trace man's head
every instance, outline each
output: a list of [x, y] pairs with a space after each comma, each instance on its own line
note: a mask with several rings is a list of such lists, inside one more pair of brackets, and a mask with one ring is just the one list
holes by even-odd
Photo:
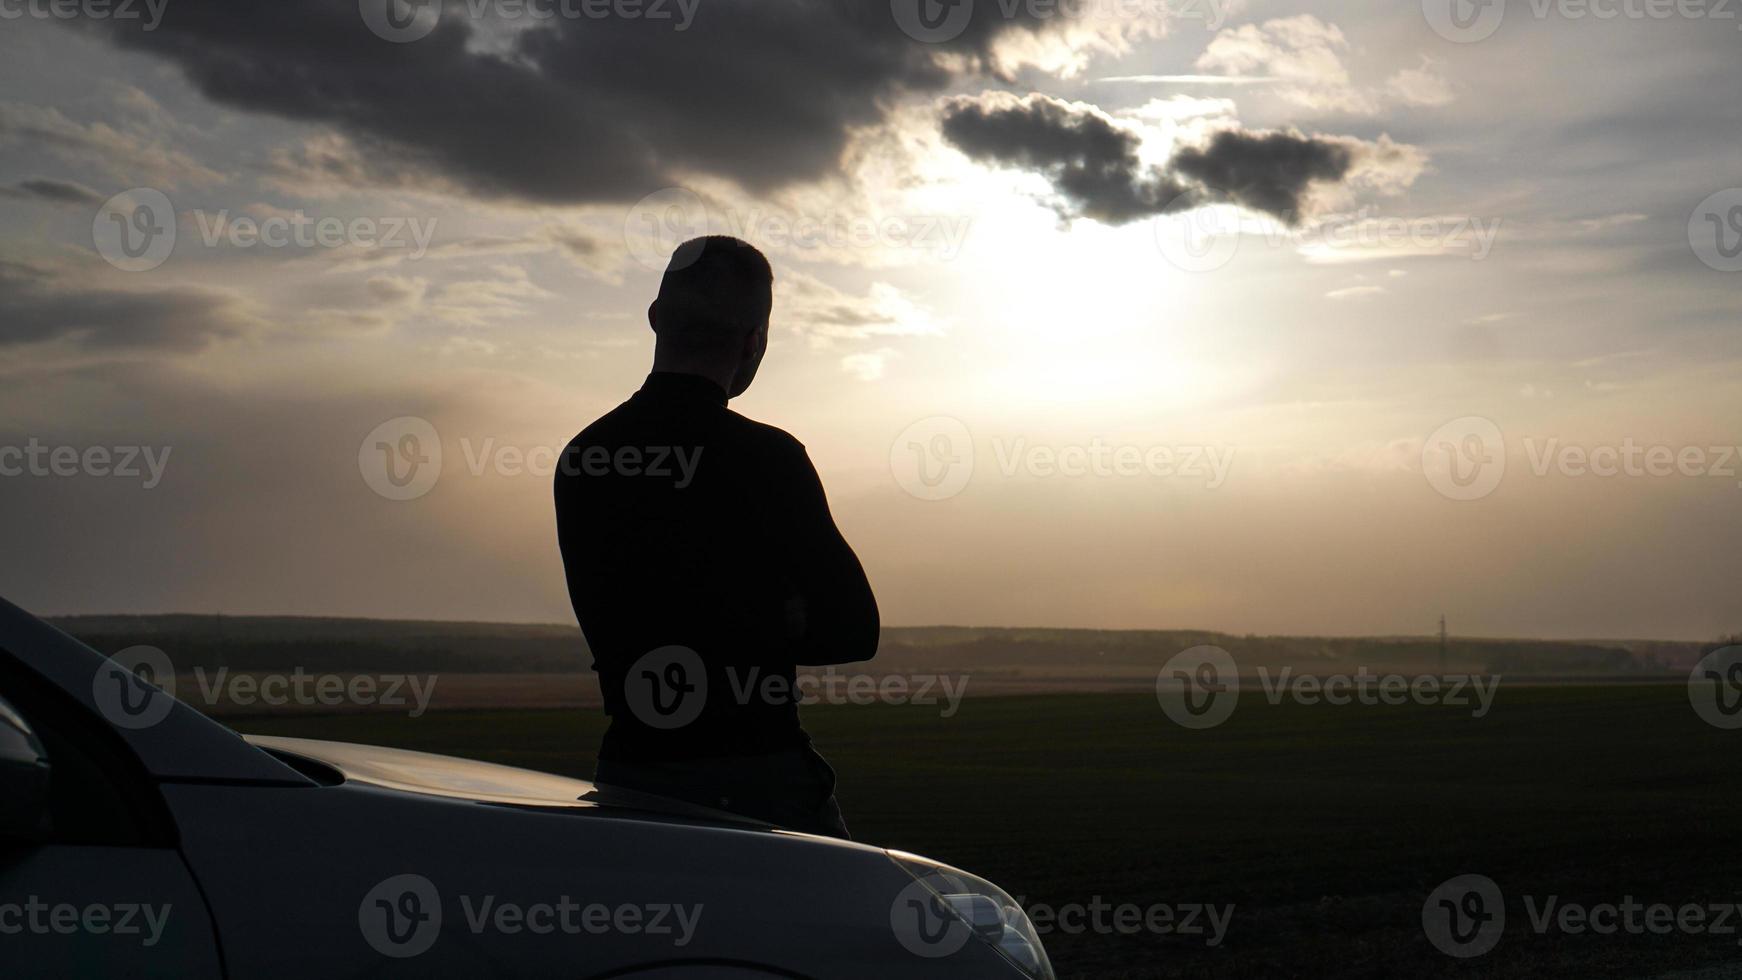
[[752, 245], [730, 236], [708, 236], [684, 242], [674, 251], [663, 277], [657, 298], [648, 309], [649, 322], [656, 335], [654, 369], [697, 374], [713, 378], [734, 398], [748, 388], [765, 353], [772, 300], [772, 271], [765, 257]]

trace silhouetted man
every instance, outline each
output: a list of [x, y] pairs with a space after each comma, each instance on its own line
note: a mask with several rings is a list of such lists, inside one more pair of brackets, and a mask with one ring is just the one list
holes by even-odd
[[879, 637], [878, 608], [859, 562], [834, 525], [820, 481], [801, 443], [783, 430], [738, 416], [726, 403], [749, 387], [766, 352], [773, 275], [763, 254], [739, 239], [713, 236], [685, 242], [674, 252], [647, 317], [656, 337], [653, 370], [637, 393], [581, 432], [566, 448], [554, 483], [557, 525], [571, 600], [593, 655], [610, 724], [600, 750], [596, 781], [698, 802], [808, 832], [848, 836], [833, 796], [835, 775], [799, 725], [795, 666], [849, 663], [873, 657]]

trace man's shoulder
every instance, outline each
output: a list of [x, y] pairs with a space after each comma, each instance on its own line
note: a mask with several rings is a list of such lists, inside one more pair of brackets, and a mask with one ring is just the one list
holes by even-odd
[[[747, 454], [771, 463], [796, 463], [808, 458], [804, 444], [784, 429], [752, 419], [724, 407], [702, 419], [692, 417], [681, 421], [652, 416], [645, 412], [632, 399], [619, 405], [585, 427], [566, 444], [559, 458], [570, 462], [591, 450], [613, 452], [624, 446], [644, 447], [654, 445], [694, 444], [704, 449], [713, 442], [735, 454]], [[559, 466], [557, 476], [573, 475], [573, 466]]]
[[630, 402], [625, 401], [588, 424], [569, 440], [564, 450], [571, 451], [589, 445], [610, 443], [628, 428]]
[[771, 452], [786, 454], [803, 454], [806, 448], [798, 439], [785, 430], [773, 425], [754, 420], [728, 409], [725, 413], [740, 437]]

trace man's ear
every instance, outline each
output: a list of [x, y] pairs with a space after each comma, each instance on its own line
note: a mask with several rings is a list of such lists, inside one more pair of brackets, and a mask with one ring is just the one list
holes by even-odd
[[657, 310], [658, 302], [655, 300], [649, 303], [647, 310], [647, 317], [649, 326], [656, 334], [658, 333], [657, 316]]

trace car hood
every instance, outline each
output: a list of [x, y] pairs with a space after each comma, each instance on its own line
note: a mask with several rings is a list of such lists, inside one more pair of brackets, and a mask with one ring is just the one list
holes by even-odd
[[395, 791], [498, 804], [581, 809], [609, 809], [638, 814], [675, 817], [748, 828], [767, 828], [767, 824], [730, 813], [656, 795], [536, 771], [437, 754], [363, 744], [276, 736], [244, 735], [248, 743], [282, 758], [311, 761], [336, 771], [346, 782]]

